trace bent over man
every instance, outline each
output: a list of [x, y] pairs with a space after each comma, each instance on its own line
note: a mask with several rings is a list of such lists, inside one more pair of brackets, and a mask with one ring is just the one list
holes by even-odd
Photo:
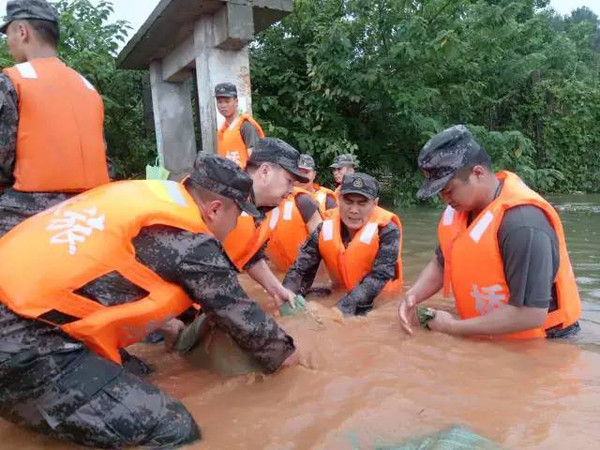
[[21, 223], [0, 241], [0, 259], [11, 262], [0, 267], [0, 417], [38, 432], [86, 446], [117, 448], [132, 446], [170, 448], [190, 443], [200, 438], [199, 428], [184, 406], [122, 367], [119, 349], [139, 341], [195, 304], [268, 374], [295, 360], [294, 341], [244, 293], [237, 280], [237, 272], [223, 252], [220, 242], [235, 225], [241, 210], [252, 216], [258, 215], [256, 208], [248, 201], [253, 181], [233, 163], [217, 156], [210, 156], [200, 160], [196, 169], [183, 184], [167, 181], [128, 181], [103, 186], [82, 194]]
[[438, 226], [439, 246], [434, 257], [421, 273], [400, 304], [399, 310], [402, 326], [409, 334], [415, 318], [416, 306], [443, 288], [447, 297], [452, 291], [459, 319], [444, 311], [437, 311], [427, 326], [434, 330], [460, 336], [483, 335], [515, 338], [563, 337], [578, 332], [581, 305], [577, 286], [567, 251], [565, 236], [559, 216], [550, 204], [530, 188], [516, 175], [507, 171], [493, 172], [489, 155], [462, 124], [443, 131], [426, 143], [419, 155], [418, 163], [425, 180], [418, 194], [422, 199], [438, 194], [447, 205]]

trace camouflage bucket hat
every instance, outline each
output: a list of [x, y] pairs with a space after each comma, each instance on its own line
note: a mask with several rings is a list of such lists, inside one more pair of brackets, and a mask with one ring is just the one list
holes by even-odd
[[279, 165], [293, 176], [294, 178], [302, 183], [307, 183], [309, 180], [300, 169], [299, 165], [300, 153], [293, 146], [278, 138], [264, 138], [259, 140], [258, 144], [253, 148], [248, 162], [254, 163], [271, 162]]
[[246, 172], [242, 171], [238, 165], [228, 159], [213, 155], [204, 155], [197, 158], [195, 170], [190, 174], [190, 179], [195, 183], [208, 190], [231, 199], [239, 206], [241, 210], [253, 217], [261, 217], [261, 214], [253, 203], [248, 200], [250, 198], [252, 190], [252, 179]]
[[425, 180], [417, 193], [419, 199], [426, 199], [439, 193], [453, 177], [457, 171], [463, 167], [469, 166], [473, 161], [480, 160], [480, 156], [484, 152], [473, 136], [464, 125], [456, 125], [441, 132], [430, 139], [421, 150], [418, 159], [418, 165], [421, 173]]
[[333, 169], [336, 169], [349, 166], [354, 167], [359, 166], [355, 158], [352, 154], [343, 154], [335, 157], [333, 163], [329, 167]]
[[217, 98], [221, 97], [234, 98], [238, 98], [237, 88], [235, 84], [226, 82], [227, 83], [221, 83], [216, 85], [215, 90], [215, 97]]
[[316, 165], [314, 160], [312, 156], [307, 154], [302, 154], [299, 159], [298, 162], [298, 166], [300, 169], [309, 170], [315, 170]]
[[7, 14], [4, 19], [4, 23], [0, 27], [0, 32], [5, 34], [10, 23], [16, 20], [44, 20], [58, 24], [59, 16], [55, 8], [45, 0], [9, 0], [6, 7]]
[[372, 176], [362, 173], [344, 174], [341, 186], [340, 195], [351, 194], [359, 194], [371, 200], [378, 198], [379, 194], [379, 182]]

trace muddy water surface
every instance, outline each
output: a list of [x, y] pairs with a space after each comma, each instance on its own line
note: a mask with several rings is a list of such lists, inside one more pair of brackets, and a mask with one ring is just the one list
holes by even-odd
[[[217, 449], [370, 449], [439, 430], [453, 424], [466, 425], [507, 448], [522, 449], [597, 449], [600, 439], [600, 195], [553, 198], [561, 210], [571, 255], [583, 299], [582, 332], [571, 342], [548, 341], [501, 343], [466, 340], [418, 330], [413, 337], [404, 336], [397, 323], [397, 298], [382, 298], [368, 318], [353, 318], [342, 323], [326, 319], [321, 324], [308, 317], [283, 318], [280, 323], [295, 337], [306, 365], [284, 370], [269, 377], [251, 375], [228, 379], [201, 371], [194, 371], [176, 355], [163, 353], [161, 346], [138, 346], [135, 351], [158, 368], [152, 379], [159, 386], [185, 403], [203, 428], [204, 442], [192, 448]], [[409, 284], [432, 255], [438, 211], [429, 209], [401, 210], [405, 230], [404, 251], [405, 278]], [[0, 448], [40, 449], [45, 448], [74, 448], [46, 438], [39, 437], [0, 421]], [[266, 295], [245, 278], [244, 283], [250, 294], [264, 303]], [[453, 310], [450, 303], [438, 297], [431, 304]], [[331, 305], [341, 295], [337, 293], [323, 303]]]

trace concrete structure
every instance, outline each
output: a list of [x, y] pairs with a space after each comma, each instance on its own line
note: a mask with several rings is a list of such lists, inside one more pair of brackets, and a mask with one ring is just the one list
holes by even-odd
[[239, 103], [241, 111], [251, 111], [251, 94], [248, 45], [257, 33], [267, 28], [293, 10], [293, 0], [161, 0], [151, 15], [119, 55], [118, 66], [124, 69], [150, 70], [150, 74], [154, 119], [159, 156], [162, 163], [177, 178], [191, 169], [197, 153], [192, 103], [193, 87], [193, 76], [197, 76], [199, 124], [203, 151], [215, 152], [216, 147], [216, 132], [219, 123], [214, 96], [214, 86], [221, 82], [232, 82], [238, 87]]

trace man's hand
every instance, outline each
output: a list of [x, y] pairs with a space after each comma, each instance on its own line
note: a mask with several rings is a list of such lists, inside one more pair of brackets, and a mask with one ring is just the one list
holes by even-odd
[[168, 352], [172, 351], [176, 343], [179, 336], [180, 332], [184, 330], [185, 326], [183, 322], [177, 319], [172, 319], [164, 325], [160, 330], [164, 334], [164, 339], [165, 347]]
[[282, 363], [282, 367], [288, 367], [298, 365], [300, 362], [300, 354], [298, 350], [297, 349]]
[[411, 325], [417, 324], [418, 322], [416, 314], [417, 303], [417, 299], [414, 294], [408, 293], [405, 298], [400, 300], [398, 311], [400, 322], [401, 327], [407, 334], [412, 335], [413, 331]]
[[445, 311], [440, 310], [436, 310], [435, 318], [428, 322], [428, 326], [431, 330], [440, 332], [448, 334], [453, 334], [453, 326], [458, 320], [454, 318], [451, 314]]
[[280, 285], [276, 292], [273, 296], [277, 302], [277, 306], [283, 305], [285, 301], [289, 302], [292, 308], [296, 308], [295, 299], [296, 294], [290, 290]]

